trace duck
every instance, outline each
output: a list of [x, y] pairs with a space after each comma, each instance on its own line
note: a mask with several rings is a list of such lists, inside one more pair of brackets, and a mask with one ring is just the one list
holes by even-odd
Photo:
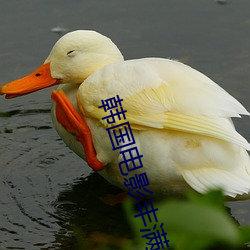
[[[0, 88], [0, 94], [8, 98], [12, 98], [52, 86], [58, 85], [58, 89], [52, 91], [52, 119], [55, 129], [66, 145], [85, 161], [93, 170], [97, 172], [110, 183], [135, 195], [151, 195], [157, 197], [165, 197], [171, 195], [183, 195], [189, 188], [199, 193], [204, 193], [211, 189], [218, 188], [222, 190], [225, 196], [235, 199], [248, 198], [250, 189], [250, 162], [248, 153], [250, 146], [246, 139], [237, 132], [231, 118], [250, 114], [247, 110], [233, 97], [216, 83], [202, 73], [176, 60], [155, 57], [125, 60], [121, 52], [111, 39], [95, 31], [89, 30], [78, 30], [67, 33], [56, 42], [44, 63], [37, 69], [26, 77], [9, 82]], [[114, 114], [108, 109], [108, 103], [117, 100], [117, 117], [110, 122], [109, 118]], [[113, 143], [114, 136], [120, 133], [119, 147]]]

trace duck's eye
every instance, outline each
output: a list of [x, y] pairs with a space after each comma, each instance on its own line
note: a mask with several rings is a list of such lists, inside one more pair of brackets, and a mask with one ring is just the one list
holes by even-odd
[[76, 50], [71, 50], [68, 52], [67, 53], [68, 56], [73, 54], [75, 51]]

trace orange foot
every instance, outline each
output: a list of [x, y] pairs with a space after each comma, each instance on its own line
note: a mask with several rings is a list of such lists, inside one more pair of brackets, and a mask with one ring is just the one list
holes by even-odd
[[67, 97], [61, 89], [56, 91], [52, 91], [52, 98], [56, 103], [56, 115], [57, 119], [66, 130], [70, 133], [76, 136], [76, 138], [80, 141], [83, 146], [86, 156], [86, 160], [88, 164], [93, 170], [98, 171], [102, 170], [106, 166], [97, 159], [93, 143], [90, 129], [86, 123], [70, 102]]
[[108, 194], [107, 196], [99, 198], [101, 201], [108, 205], [113, 206], [117, 204], [122, 203], [125, 201], [128, 196], [129, 195], [125, 192], [123, 192], [121, 193], [113, 195], [115, 194]]

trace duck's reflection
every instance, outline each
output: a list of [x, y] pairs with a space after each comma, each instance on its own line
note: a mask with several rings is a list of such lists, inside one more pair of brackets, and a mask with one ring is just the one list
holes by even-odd
[[123, 191], [111, 185], [97, 174], [92, 174], [86, 178], [81, 178], [75, 181], [73, 185], [60, 193], [57, 200], [54, 204], [55, 210], [55, 216], [61, 219], [57, 220], [61, 227], [56, 236], [56, 242], [60, 244], [62, 249], [89, 249], [102, 249], [106, 245], [117, 247], [121, 245], [127, 238], [131, 238], [132, 234], [125, 214], [120, 203], [114, 206], [106, 204], [103, 200], [109, 195], [117, 195]]

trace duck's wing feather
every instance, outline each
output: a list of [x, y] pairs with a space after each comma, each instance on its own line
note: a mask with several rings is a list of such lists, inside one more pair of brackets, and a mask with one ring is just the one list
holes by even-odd
[[[123, 109], [127, 110], [126, 114], [126, 119], [134, 129], [143, 129], [152, 128], [174, 130], [190, 133], [194, 133], [227, 141], [238, 145], [250, 150], [250, 145], [235, 129], [229, 117], [240, 117], [240, 114], [249, 115], [245, 108], [233, 97], [211, 80], [201, 73], [181, 63], [172, 60], [151, 58], [147, 59], [133, 60], [107, 66], [101, 70], [98, 71], [86, 80], [79, 89], [78, 96], [78, 102], [81, 109], [86, 115], [98, 119], [106, 128], [110, 125], [102, 118], [108, 116], [109, 112], [105, 112], [103, 108], [97, 108], [102, 105], [101, 101], [118, 96], [123, 99], [122, 104]], [[125, 121], [116, 119], [116, 125]]]

